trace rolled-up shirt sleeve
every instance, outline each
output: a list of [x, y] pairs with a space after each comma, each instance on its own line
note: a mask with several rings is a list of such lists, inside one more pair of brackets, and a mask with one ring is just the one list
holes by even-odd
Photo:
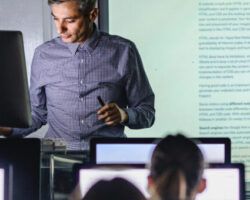
[[46, 96], [44, 87], [41, 84], [40, 77], [41, 69], [40, 65], [42, 65], [42, 62], [41, 62], [39, 50], [36, 49], [33, 59], [31, 68], [30, 91], [30, 98], [32, 113], [32, 126], [28, 128], [13, 128], [12, 131], [11, 137], [24, 137], [35, 131], [47, 123], [47, 117], [46, 100]]
[[128, 102], [128, 107], [124, 109], [128, 115], [128, 121], [124, 125], [128, 126], [129, 128], [134, 129], [147, 128], [152, 126], [155, 120], [155, 113], [154, 104], [155, 96], [151, 87], [144, 69], [142, 61], [137, 49], [135, 45], [132, 43], [129, 54], [128, 67], [128, 79], [126, 87], [127, 98]]

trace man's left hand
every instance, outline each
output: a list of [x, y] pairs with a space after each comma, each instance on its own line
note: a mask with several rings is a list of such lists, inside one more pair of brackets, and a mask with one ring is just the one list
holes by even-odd
[[125, 122], [128, 120], [128, 116], [126, 112], [122, 109], [115, 103], [108, 103], [110, 104], [106, 104], [97, 111], [98, 117], [99, 120], [103, 120], [106, 124], [110, 126], [114, 126], [120, 123]]

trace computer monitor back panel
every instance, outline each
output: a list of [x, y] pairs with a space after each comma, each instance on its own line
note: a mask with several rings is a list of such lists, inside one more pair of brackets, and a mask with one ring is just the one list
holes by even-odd
[[41, 147], [40, 140], [36, 138], [16, 139], [6, 139], [0, 138], [0, 162], [2, 161], [7, 164], [12, 165], [13, 177], [13, 200], [39, 200], [40, 196], [40, 175]]
[[27, 127], [31, 126], [31, 113], [29, 96], [27, 76], [25, 59], [22, 33], [19, 31], [0, 31], [0, 67], [1, 71], [0, 76], [0, 91], [1, 95], [0, 102], [0, 126], [15, 127]]

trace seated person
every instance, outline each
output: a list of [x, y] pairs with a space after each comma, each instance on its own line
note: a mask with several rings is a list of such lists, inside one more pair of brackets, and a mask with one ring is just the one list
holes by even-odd
[[150, 174], [148, 178], [148, 188], [153, 200], [194, 200], [197, 193], [203, 192], [206, 186], [206, 181], [202, 177], [205, 164], [204, 159], [202, 153], [196, 144], [184, 136], [179, 134], [175, 136], [168, 136], [163, 139], [159, 142], [154, 150], [151, 158], [150, 169]]
[[[111, 180], [101, 180], [94, 184], [88, 191], [82, 199], [83, 200], [146, 200], [146, 199], [140, 190], [130, 182], [122, 178], [115, 178]], [[75, 197], [71, 196], [70, 200], [76, 200], [78, 199], [75, 195]], [[79, 194], [79, 189], [78, 192]]]

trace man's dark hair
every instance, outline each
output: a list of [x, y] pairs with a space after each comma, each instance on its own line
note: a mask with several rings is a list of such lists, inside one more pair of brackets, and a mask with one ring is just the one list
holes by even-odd
[[80, 12], [84, 15], [89, 14], [90, 11], [95, 7], [96, 1], [97, 0], [48, 0], [48, 4], [50, 5], [54, 4], [58, 4], [70, 1], [74, 1], [78, 3], [79, 4], [79, 8]]

